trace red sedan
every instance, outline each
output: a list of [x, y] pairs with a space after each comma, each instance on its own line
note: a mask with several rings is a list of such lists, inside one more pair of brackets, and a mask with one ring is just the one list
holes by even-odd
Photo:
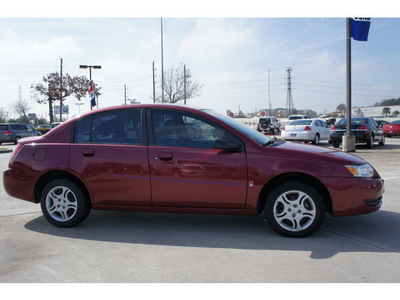
[[[40, 204], [45, 218], [55, 226], [64, 227], [76, 226], [87, 218], [91, 209], [133, 210], [138, 211], [256, 215], [264, 211], [268, 223], [273, 230], [284, 236], [301, 237], [311, 235], [321, 226], [326, 212], [339, 216], [363, 214], [376, 211], [381, 207], [384, 188], [383, 181], [374, 168], [361, 158], [339, 151], [315, 146], [292, 143], [268, 137], [228, 117], [207, 109], [197, 110], [186, 107], [165, 105], [136, 105], [96, 110], [65, 122], [42, 137], [21, 139], [3, 175], [5, 189], [10, 196]], [[196, 134], [190, 134], [189, 128], [197, 128]]]
[[383, 127], [382, 128], [385, 133], [386, 136], [389, 137], [396, 136], [400, 135], [400, 120], [399, 120], [392, 122], [393, 123], [383, 125]]

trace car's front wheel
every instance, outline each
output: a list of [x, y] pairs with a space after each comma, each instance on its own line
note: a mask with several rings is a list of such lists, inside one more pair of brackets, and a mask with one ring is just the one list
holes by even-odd
[[280, 235], [290, 237], [305, 237], [310, 235], [319, 229], [324, 219], [325, 213], [325, 207], [324, 202], [319, 192], [309, 184], [301, 181], [288, 181], [274, 188], [267, 198], [264, 205], [266, 219], [271, 228]]
[[43, 214], [48, 221], [52, 224], [59, 227], [72, 227], [84, 221], [89, 214], [91, 207], [90, 202], [82, 191], [80, 187], [71, 181], [64, 179], [59, 179], [52, 181], [46, 185], [41, 194], [41, 207]]

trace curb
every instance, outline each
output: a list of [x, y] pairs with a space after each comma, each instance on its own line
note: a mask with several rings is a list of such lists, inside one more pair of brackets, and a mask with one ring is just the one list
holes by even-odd
[[14, 151], [12, 149], [8, 148], [9, 149], [0, 150], [0, 153], [8, 153]]

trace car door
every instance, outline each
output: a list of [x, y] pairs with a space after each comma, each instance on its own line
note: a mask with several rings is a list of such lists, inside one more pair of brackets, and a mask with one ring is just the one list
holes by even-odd
[[[192, 114], [174, 110], [148, 109], [149, 149], [148, 147], [153, 206], [160, 206], [215, 208], [245, 208], [247, 188], [247, 168], [245, 148], [241, 140], [225, 129], [214, 124], [205, 118]], [[234, 152], [214, 149], [214, 142], [223, 141], [230, 141], [241, 145], [241, 150]], [[188, 124], [195, 124], [198, 129], [195, 134], [187, 130]]]
[[330, 127], [326, 124], [327, 123], [321, 120], [318, 120], [320, 124], [321, 136], [322, 139], [328, 139], [329, 141], [330, 135]]
[[381, 127], [379, 127], [378, 123], [373, 119], [369, 119], [370, 123], [370, 125], [372, 128], [374, 133], [375, 141], [382, 141], [383, 139], [384, 133]]
[[70, 168], [80, 175], [88, 186], [96, 204], [123, 205], [151, 205], [150, 186], [146, 136], [143, 132], [142, 121], [142, 110], [137, 109], [129, 110], [115, 110], [99, 113], [77, 121], [74, 125], [73, 141], [70, 146], [70, 159], [69, 164]]

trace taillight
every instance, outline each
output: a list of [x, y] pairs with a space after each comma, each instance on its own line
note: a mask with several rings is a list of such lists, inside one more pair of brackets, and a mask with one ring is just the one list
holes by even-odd
[[312, 129], [308, 126], [306, 126], [305, 129], [305, 131], [311, 131]]
[[332, 131], [335, 131], [335, 127], [334, 124], [331, 128]]
[[361, 125], [359, 129], [359, 130], [368, 131], [368, 129], [365, 125]]
[[1, 133], [4, 135], [11, 135], [12, 133], [13, 132], [8, 132], [6, 131]]
[[17, 147], [15, 149], [12, 154], [10, 158], [9, 164], [10, 168], [16, 156], [22, 147], [22, 144], [18, 143]]
[[281, 129], [284, 131], [285, 131], [285, 126]]

